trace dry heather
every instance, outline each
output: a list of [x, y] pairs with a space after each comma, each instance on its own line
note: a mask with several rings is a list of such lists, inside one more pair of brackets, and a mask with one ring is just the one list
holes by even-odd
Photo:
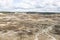
[[[58, 24], [60, 25], [60, 22], [59, 21], [60, 21], [59, 17], [60, 17], [60, 14], [51, 14], [51, 15], [47, 15], [48, 14], [44, 15], [44, 14], [27, 14], [26, 13], [25, 14], [24, 13], [22, 14], [22, 13], [19, 14], [18, 12], [17, 14], [9, 14], [9, 13], [5, 14], [4, 13], [0, 13], [0, 40], [60, 40], [59, 36], [58, 36], [58, 32], [60, 36], [60, 33], [59, 32], [60, 32], [60, 29], [59, 28], [60, 28], [60, 26], [57, 25]], [[57, 25], [57, 26], [56, 25]], [[56, 36], [57, 35], [57, 36]]]

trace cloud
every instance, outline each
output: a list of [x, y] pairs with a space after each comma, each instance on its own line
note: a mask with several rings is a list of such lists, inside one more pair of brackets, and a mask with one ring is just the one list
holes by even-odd
[[12, 7], [12, 4], [13, 0], [0, 0], [0, 6], [3, 8], [8, 8]]
[[[36, 3], [36, 1], [30, 0], [21, 0], [20, 2], [16, 2], [14, 6], [15, 7], [26, 8], [34, 8], [36, 6], [34, 6]], [[16, 7], [16, 5], [17, 5], [17, 6]]]
[[12, 11], [13, 10], [18, 11], [16, 10], [20, 11], [18, 10], [22, 11], [24, 10], [25, 11], [60, 11], [60, 0], [0, 0], [0, 10], [7, 10], [8, 12], [8, 10]]

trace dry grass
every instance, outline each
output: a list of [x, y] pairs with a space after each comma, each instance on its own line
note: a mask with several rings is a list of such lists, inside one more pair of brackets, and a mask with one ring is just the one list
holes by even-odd
[[[49, 15], [37, 14], [21, 14], [23, 13], [19, 14], [7, 14], [9, 13], [6, 14], [0, 13], [0, 40], [34, 40], [36, 39], [35, 38], [37, 34], [37, 33], [41, 33], [42, 31], [42, 30], [46, 29], [52, 25], [54, 25], [57, 21], [59, 24], [60, 18], [59, 20], [60, 15], [56, 14]], [[39, 34], [39, 35], [38, 39], [35, 40], [38, 40], [45, 40], [43, 39], [48, 40], [54, 40], [50, 38], [49, 39], [47, 35], [43, 33], [44, 34]], [[51, 32], [52, 37], [53, 36], [55, 36], [52, 34], [55, 34]], [[48, 31], [49, 32], [50, 34], [50, 31]], [[58, 40], [57, 37], [56, 39]], [[57, 24], [56, 23], [56, 25], [57, 25]], [[52, 28], [53, 28], [53, 27], [52, 26]], [[54, 29], [55, 31], [55, 28]]]

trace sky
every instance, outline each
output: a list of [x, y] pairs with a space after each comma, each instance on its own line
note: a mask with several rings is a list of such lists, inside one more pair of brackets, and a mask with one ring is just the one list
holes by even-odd
[[0, 11], [10, 11], [13, 12], [11, 11], [17, 12], [15, 11], [22, 12], [60, 12], [60, 0], [0, 0]]

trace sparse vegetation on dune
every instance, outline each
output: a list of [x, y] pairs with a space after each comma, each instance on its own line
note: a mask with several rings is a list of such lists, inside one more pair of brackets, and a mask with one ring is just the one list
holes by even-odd
[[[47, 14], [26, 14], [26, 13], [25, 14], [24, 13], [16, 13], [16, 14], [13, 14], [11, 13], [12, 14], [8, 13], [7, 14], [6, 13], [4, 14], [4, 13], [0, 13], [0, 40], [44, 40], [45, 39], [45, 40], [60, 40], [58, 39], [59, 37], [58, 37], [58, 33], [60, 34], [59, 32], [60, 32], [59, 28], [60, 28], [60, 26], [59, 26], [60, 25], [59, 23], [60, 23], [59, 21], [60, 21], [60, 18], [59, 17], [60, 17], [60, 14], [51, 14], [51, 15], [49, 14], [48, 16]], [[57, 35], [57, 37], [55, 35]], [[59, 25], [58, 24], [59, 24]]]

